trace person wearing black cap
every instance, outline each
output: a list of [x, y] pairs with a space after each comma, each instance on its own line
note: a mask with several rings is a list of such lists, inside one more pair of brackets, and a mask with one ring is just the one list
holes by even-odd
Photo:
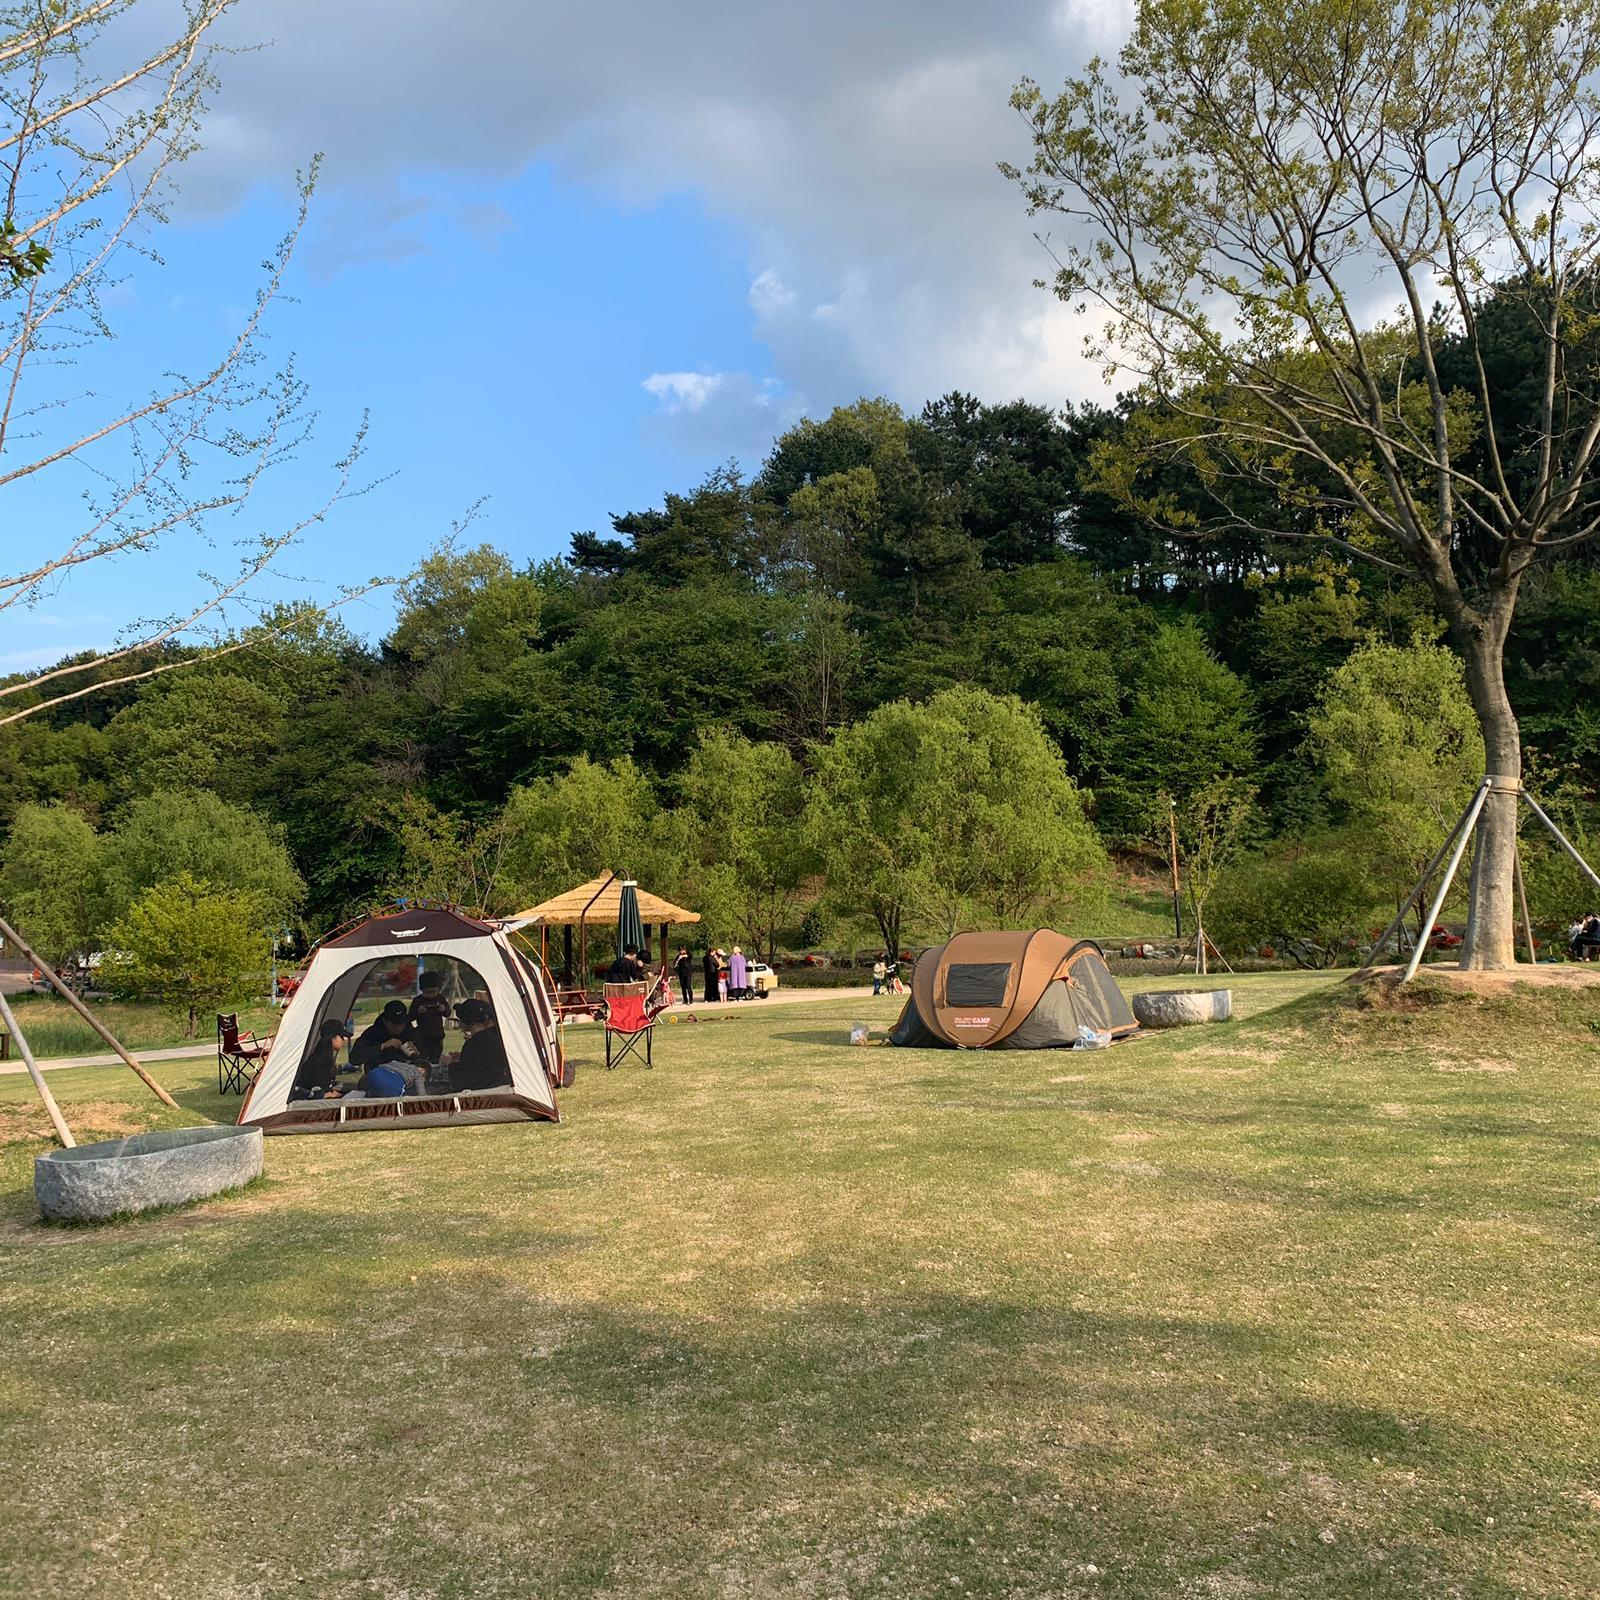
[[646, 971], [640, 959], [637, 947], [630, 944], [617, 957], [605, 973], [605, 981], [609, 983], [623, 983], [640, 982], [646, 979]]
[[465, 1036], [464, 1044], [449, 1066], [452, 1092], [466, 1092], [487, 1089], [511, 1084], [510, 1071], [504, 1045], [492, 1006], [478, 999], [467, 999], [456, 1006], [456, 1019]]
[[415, 1026], [410, 1019], [406, 1003], [395, 998], [386, 1004], [375, 1021], [359, 1035], [351, 1046], [348, 1059], [352, 1067], [368, 1068], [378, 1063], [381, 1051], [388, 1045], [414, 1045]]
[[320, 1024], [315, 1044], [302, 1062], [291, 1090], [290, 1099], [322, 1098], [334, 1091], [337, 1069], [337, 1051], [348, 1044], [353, 1034], [352, 1026], [345, 1019], [329, 1018]]

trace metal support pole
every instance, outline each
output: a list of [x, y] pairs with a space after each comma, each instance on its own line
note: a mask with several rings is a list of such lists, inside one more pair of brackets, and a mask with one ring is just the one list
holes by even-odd
[[1491, 790], [1491, 779], [1485, 778], [1465, 818], [1443, 878], [1426, 919], [1424, 937], [1417, 942], [1401, 982], [1409, 982], [1414, 978], [1433, 928], [1460, 864], [1466, 846]]
[[76, 1141], [34, 1058], [31, 1048], [2, 991], [0, 991], [0, 1017], [17, 1043], [26, 1068], [43, 1103], [61, 1143], [68, 1148], [76, 1147]]
[[1375, 942], [1358, 968], [1351, 975], [1351, 981], [1359, 977], [1370, 968], [1391, 937], [1403, 930], [1404, 919], [1425, 890], [1428, 881], [1448, 852], [1489, 783], [1487, 776], [1480, 785], [1478, 791], [1427, 865], [1391, 922]]
[[152, 1078], [139, 1061], [133, 1057], [47, 963], [23, 941], [21, 937], [4, 919], [0, 917], [0, 935], [14, 944], [40, 971], [77, 1014], [107, 1043], [164, 1104], [173, 1109], [181, 1109], [173, 1098]]
[[1519, 902], [1523, 930], [1529, 963], [1534, 966], [1538, 963], [1528, 906], [1519, 845], [1514, 855], [1514, 872], [1515, 886]]
[[1528, 804], [1561, 846], [1565, 852], [1579, 868], [1600, 889], [1600, 878], [1552, 820], [1524, 788], [1521, 792]]

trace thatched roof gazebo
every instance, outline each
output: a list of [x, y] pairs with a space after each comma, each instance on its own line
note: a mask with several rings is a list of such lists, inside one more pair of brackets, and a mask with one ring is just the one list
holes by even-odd
[[[541, 957], [549, 968], [548, 930], [553, 927], [564, 928], [564, 955], [566, 972], [573, 973], [572, 928], [579, 929], [579, 951], [577, 975], [582, 985], [588, 987], [587, 932], [590, 925], [616, 926], [620, 919], [623, 885], [630, 881], [613, 872], [596, 878], [518, 913], [511, 921], [522, 926], [539, 925], [541, 932]], [[699, 923], [701, 914], [676, 905], [635, 885], [639, 910], [648, 934], [651, 927], [659, 930], [661, 964], [666, 966], [668, 930], [672, 924]]]

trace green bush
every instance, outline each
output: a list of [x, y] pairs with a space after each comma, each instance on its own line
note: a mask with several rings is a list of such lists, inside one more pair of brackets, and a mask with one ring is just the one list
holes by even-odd
[[1223, 948], [1260, 951], [1271, 948], [1309, 970], [1335, 965], [1357, 946], [1373, 920], [1377, 898], [1358, 852], [1339, 835], [1330, 835], [1237, 865], [1215, 892], [1208, 914], [1211, 934]]

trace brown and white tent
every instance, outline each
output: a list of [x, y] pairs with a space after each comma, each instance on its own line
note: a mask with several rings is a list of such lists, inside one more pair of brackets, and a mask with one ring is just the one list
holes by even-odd
[[966, 933], [920, 954], [913, 972], [910, 997], [888, 1039], [895, 1045], [940, 1048], [1034, 1049], [1076, 1046], [1085, 1027], [1117, 1039], [1137, 1031], [1137, 1022], [1093, 941], [1074, 941], [1049, 929]]
[[[562, 1048], [558, 1024], [547, 986], [539, 968], [511, 944], [506, 927], [445, 909], [411, 909], [374, 917], [318, 947], [282, 1019], [268, 1056], [240, 1109], [239, 1124], [261, 1126], [267, 1133], [330, 1132], [358, 1128], [412, 1128], [536, 1119], [559, 1120], [553, 1089], [562, 1075]], [[398, 956], [446, 958], [469, 973], [469, 986], [489, 994], [510, 1070], [511, 1084], [485, 1090], [385, 1099], [291, 1099], [297, 1074], [316, 1041], [323, 1020], [348, 1018], [366, 982]]]

